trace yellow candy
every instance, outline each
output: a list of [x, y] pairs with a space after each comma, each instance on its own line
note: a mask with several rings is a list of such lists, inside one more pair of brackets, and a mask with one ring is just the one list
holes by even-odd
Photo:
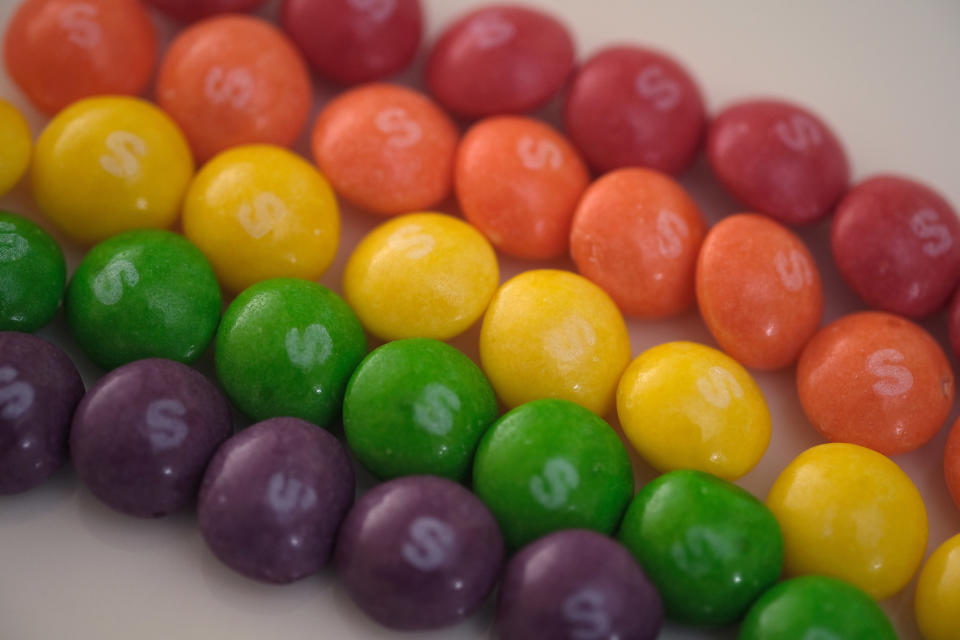
[[413, 337], [426, 337], [444, 340], [462, 333], [478, 319], [486, 308], [498, 284], [499, 276], [496, 256], [488, 241], [470, 225], [451, 216], [433, 213], [415, 213], [396, 218], [376, 228], [357, 245], [346, 266], [343, 280], [345, 297], [368, 331], [381, 339], [390, 340]]
[[158, 108], [142, 100], [128, 97], [98, 97], [81, 100], [64, 109], [50, 122], [37, 141], [32, 173], [34, 195], [40, 209], [69, 236], [82, 243], [91, 244], [126, 230], [142, 228], [164, 228], [173, 224], [177, 218], [184, 193], [195, 168], [187, 142], [175, 123]]
[[960, 533], [945, 541], [929, 558], [920, 573], [915, 599], [915, 610], [918, 625], [922, 634], [926, 640], [960, 640]]
[[522, 273], [506, 283], [496, 292], [484, 317], [480, 338], [480, 355], [483, 368], [503, 403], [511, 408], [539, 398], [559, 398], [573, 401], [602, 416], [607, 415], [612, 408], [617, 381], [630, 359], [629, 337], [622, 315], [607, 294], [585, 278], [570, 272], [554, 270], [536, 270]]
[[679, 469], [698, 469], [732, 481], [741, 477], [753, 468], [764, 454], [770, 440], [771, 424], [770, 415], [762, 393], [746, 370], [732, 358], [713, 348], [689, 342], [672, 342], [649, 349], [638, 356], [624, 372], [617, 390], [617, 409], [623, 430], [634, 447], [651, 466], [663, 472]]
[[247, 145], [224, 151], [208, 162], [198, 173], [188, 191], [184, 205], [183, 220], [184, 234], [207, 255], [223, 287], [236, 293], [261, 280], [278, 277], [291, 277], [313, 280], [319, 279], [332, 262], [338, 246], [340, 222], [336, 199], [327, 181], [316, 168], [294, 153], [272, 145]]
[[891, 460], [872, 450], [854, 444], [830, 443], [808, 449], [792, 461], [776, 480], [767, 498], [767, 504], [780, 523], [785, 543], [784, 568], [788, 575], [823, 574], [852, 582], [877, 600], [889, 597], [903, 588], [915, 573], [924, 554], [928, 532], [928, 520], [921, 496], [908, 476]]
[[0, 99], [0, 196], [4, 195], [13, 188], [23, 175], [29, 165], [31, 153], [32, 139], [28, 124], [20, 112], [7, 101]]

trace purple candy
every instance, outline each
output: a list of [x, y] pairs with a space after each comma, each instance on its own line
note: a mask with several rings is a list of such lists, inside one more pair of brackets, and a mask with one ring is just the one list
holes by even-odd
[[204, 476], [198, 506], [200, 528], [209, 547], [220, 560], [235, 570], [251, 578], [271, 583], [288, 583], [319, 571], [329, 560], [337, 530], [354, 499], [355, 481], [351, 463], [345, 449], [330, 433], [305, 421], [293, 418], [274, 418], [256, 424], [232, 437], [218, 449]]
[[478, 608], [496, 581], [503, 560], [503, 542], [497, 523], [485, 505], [465, 488], [447, 479], [431, 476], [407, 476], [384, 483], [364, 494], [348, 515], [340, 532], [335, 555], [336, 566], [348, 592], [358, 607], [380, 624], [396, 630], [423, 630], [440, 628], [456, 623]]
[[656, 638], [662, 623], [663, 611], [660, 597], [630, 553], [616, 541], [595, 532], [582, 530], [567, 530], [554, 533], [530, 544], [517, 553], [507, 565], [498, 601], [496, 626], [500, 640], [597, 640], [611, 638], [629, 638], [637, 640], [651, 640]]
[[202, 374], [181, 363], [162, 359], [146, 359], [127, 364], [107, 374], [83, 398], [74, 417], [70, 441], [72, 459], [81, 479], [98, 498], [120, 512], [139, 517], [160, 517], [189, 506], [195, 498], [205, 467], [219, 445], [230, 435], [232, 427], [229, 407], [222, 393]]
[[70, 358], [60, 348], [32, 335], [15, 332], [0, 332], [0, 495], [16, 494], [35, 487], [51, 476], [68, 458], [67, 442], [71, 417], [84, 392], [83, 382]]

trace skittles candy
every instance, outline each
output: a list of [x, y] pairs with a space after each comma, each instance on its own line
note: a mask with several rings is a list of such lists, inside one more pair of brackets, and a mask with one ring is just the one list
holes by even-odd
[[32, 138], [28, 124], [21, 113], [12, 104], [0, 98], [0, 196], [4, 195], [13, 188], [24, 174], [29, 166], [32, 152]]
[[960, 561], [960, 533], [947, 540], [931, 554], [922, 569], [918, 580], [915, 601], [916, 620], [925, 640], [955, 640], [960, 637]]
[[57, 312], [64, 289], [66, 277], [66, 266], [64, 256], [59, 246], [44, 230], [25, 218], [13, 214], [0, 211], [0, 331], [11, 331], [33, 332], [47, 325]]

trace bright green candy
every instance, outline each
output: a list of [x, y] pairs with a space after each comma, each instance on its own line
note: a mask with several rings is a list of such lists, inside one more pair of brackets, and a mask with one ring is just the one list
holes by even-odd
[[633, 477], [628, 455], [620, 439], [607, 423], [585, 408], [566, 400], [542, 399], [521, 405], [506, 414], [491, 427], [481, 441], [474, 463], [473, 479], [475, 492], [487, 505], [498, 520], [508, 545], [514, 550], [541, 536], [560, 529], [585, 528], [609, 534], [614, 530], [633, 492]]
[[405, 475], [426, 474], [444, 476], [456, 481], [462, 480], [468, 470], [480, 438], [498, 416], [498, 406], [494, 391], [478, 366], [454, 347], [434, 339], [414, 338], [387, 343], [368, 355], [354, 373], [347, 388], [343, 416], [345, 432], [349, 445], [361, 463], [377, 476], [385, 479]]
[[777, 580], [782, 570], [783, 540], [777, 521], [765, 505], [740, 487], [704, 472], [679, 470], [662, 475], [647, 485], [638, 493], [625, 514], [619, 534], [620, 541], [630, 549], [660, 593], [668, 617], [681, 622], [702, 625], [722, 625], [731, 623], [741, 618], [753, 601]]
[[317, 283], [291, 278], [279, 278], [261, 282], [244, 290], [226, 310], [216, 339], [215, 360], [217, 374], [227, 394], [245, 414], [257, 421], [280, 416], [297, 417], [327, 428], [339, 418], [345, 391], [349, 378], [366, 352], [366, 338], [359, 320], [343, 300], [330, 290]]
[[86, 354], [102, 368], [111, 369], [141, 358], [158, 357], [190, 363], [202, 354], [215, 333], [221, 310], [221, 293], [212, 268], [202, 253], [182, 236], [163, 230], [150, 229], [126, 232], [110, 238], [91, 249], [78, 267], [68, 287], [65, 302], [66, 317], [72, 334]]
[[57, 244], [44, 230], [25, 218], [0, 210], [0, 331], [33, 332], [45, 326], [55, 315], [60, 303], [66, 279], [66, 267], [63, 253]]
[[831, 577], [810, 575], [792, 579], [776, 585], [759, 598], [746, 616], [739, 635], [739, 640], [808, 640], [812, 639], [863, 640], [897, 640], [897, 634], [883, 611], [870, 596], [855, 586]]

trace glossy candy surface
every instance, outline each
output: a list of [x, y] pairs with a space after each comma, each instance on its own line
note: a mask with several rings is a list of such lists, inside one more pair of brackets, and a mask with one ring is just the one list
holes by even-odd
[[291, 277], [318, 280], [332, 262], [339, 243], [340, 220], [336, 197], [324, 177], [311, 165], [299, 156], [282, 148], [268, 145], [249, 145], [228, 150], [220, 154], [203, 167], [190, 186], [184, 205], [183, 220], [184, 233], [209, 259], [221, 283], [229, 292], [236, 293], [257, 282], [275, 277]]
[[57, 226], [75, 241], [85, 244], [92, 244], [124, 231], [143, 228], [164, 228], [172, 225], [178, 217], [183, 197], [195, 169], [186, 139], [175, 123], [162, 111], [149, 103], [135, 98], [108, 96], [90, 98], [73, 103], [51, 120], [37, 141], [32, 169], [33, 192], [38, 208]]
[[175, 19], [185, 22], [196, 20], [220, 13], [230, 13], [251, 11], [263, 4], [266, 0], [147, 0], [147, 2]]
[[344, 296], [369, 332], [384, 340], [414, 337], [426, 337], [445, 340], [464, 332], [480, 318], [498, 286], [499, 270], [496, 256], [491, 246], [478, 231], [460, 219], [438, 213], [418, 213], [398, 217], [377, 227], [357, 244], [344, 269]]
[[7, 100], [0, 99], [0, 196], [4, 195], [16, 185], [29, 167], [32, 151], [32, 136], [28, 124], [21, 113], [11, 104]]
[[474, 453], [484, 432], [498, 417], [498, 406], [494, 391], [477, 365], [457, 349], [437, 340], [415, 338], [387, 343], [369, 354], [360, 364], [351, 377], [344, 400], [343, 417], [344, 429], [350, 448], [362, 464], [380, 478], [426, 474], [441, 476], [457, 481], [463, 480], [472, 462]]
[[339, 533], [335, 557], [337, 572], [353, 602], [375, 621], [391, 629], [411, 631], [442, 628], [460, 621], [479, 607], [496, 581], [503, 559], [503, 541], [494, 519], [484, 504], [466, 489], [452, 481], [432, 476], [408, 476], [380, 484], [363, 495], [348, 515]]
[[84, 392], [84, 385], [73, 363], [61, 349], [46, 341], [25, 333], [0, 331], [0, 496], [24, 492], [46, 481], [68, 458], [68, 437], [72, 415]]
[[920, 495], [910, 478], [891, 460], [872, 450], [852, 444], [832, 443], [813, 447], [800, 454], [778, 476], [765, 501], [780, 523], [785, 543], [784, 568], [788, 577], [811, 573], [827, 575], [848, 581], [878, 600], [891, 596], [906, 585], [919, 567], [927, 543], [928, 525], [926, 510]]
[[457, 150], [455, 170], [455, 190], [464, 217], [477, 228], [499, 249], [507, 254], [530, 259], [553, 258], [567, 253], [572, 218], [578, 201], [589, 181], [588, 171], [579, 154], [565, 137], [548, 125], [532, 118], [502, 116], [485, 119], [476, 124], [466, 133]]
[[780, 575], [784, 549], [783, 539], [773, 514], [756, 498], [741, 488], [706, 473], [690, 470], [678, 470], [662, 475], [641, 489], [630, 505], [623, 519], [618, 536], [637, 559], [661, 595], [667, 616], [681, 623], [703, 625], [725, 625], [738, 620], [758, 596], [775, 583]]
[[48, 324], [57, 312], [64, 289], [66, 277], [66, 266], [63, 252], [50, 235], [29, 220], [17, 215], [0, 211], [0, 331], [12, 331], [33, 332]]
[[952, 497], [958, 508], [960, 508], [960, 419], [954, 423], [947, 440], [944, 455], [944, 467], [945, 477], [948, 489]]
[[84, 396], [74, 416], [70, 436], [71, 459], [81, 480], [96, 497], [117, 511], [137, 517], [160, 517], [186, 508], [193, 504], [208, 462], [217, 448], [230, 434], [232, 427], [229, 405], [215, 385], [194, 369], [174, 361], [159, 359], [148, 359], [130, 363], [107, 374]]
[[675, 315], [688, 309], [694, 303], [694, 275], [697, 256], [706, 230], [706, 224], [696, 203], [676, 181], [656, 171], [639, 168], [628, 168], [614, 171], [596, 180], [585, 192], [576, 209], [570, 238], [571, 254], [579, 272], [605, 290], [626, 315], [647, 318], [658, 318]]
[[771, 417], [762, 393], [749, 373], [728, 356], [710, 347], [690, 342], [672, 342], [653, 347], [640, 354], [626, 369], [619, 383], [617, 394], [617, 409], [623, 431], [633, 446], [650, 465], [662, 472], [686, 468], [708, 472], [728, 480], [739, 479], [754, 467], [766, 451], [771, 436]]
[[921, 327], [901, 317], [882, 312], [860, 312], [840, 318], [817, 333], [804, 349], [797, 366], [797, 387], [803, 410], [814, 427], [830, 441], [849, 442], [872, 448], [887, 455], [894, 455], [913, 450], [929, 441], [945, 423], [952, 407], [954, 396], [954, 377], [949, 363], [939, 344]]
[[925, 640], [953, 640], [960, 637], [960, 617], [957, 612], [960, 607], [960, 533], [947, 540], [933, 552], [924, 565], [920, 573], [915, 599], [915, 609], [917, 622]]
[[584, 528], [609, 534], [613, 532], [633, 492], [633, 476], [626, 450], [609, 424], [580, 406], [565, 400], [543, 399], [525, 404], [507, 413], [489, 429], [482, 439], [474, 461], [473, 490], [487, 505], [497, 518], [509, 549], [515, 550], [541, 536], [561, 529]]
[[723, 219], [708, 231], [697, 261], [696, 278], [697, 302], [704, 321], [721, 348], [745, 366], [765, 370], [781, 369], [795, 362], [804, 346], [819, 327], [823, 305], [823, 288], [815, 260], [800, 238], [778, 223], [756, 214], [738, 214]]
[[235, 570], [251, 578], [270, 583], [288, 583], [311, 575], [326, 565], [332, 553], [336, 532], [354, 500], [355, 479], [351, 462], [344, 447], [329, 433], [309, 423], [294, 418], [275, 418], [254, 425], [233, 436], [218, 449], [206, 470], [198, 499], [199, 526], [207, 545], [220, 560]]

